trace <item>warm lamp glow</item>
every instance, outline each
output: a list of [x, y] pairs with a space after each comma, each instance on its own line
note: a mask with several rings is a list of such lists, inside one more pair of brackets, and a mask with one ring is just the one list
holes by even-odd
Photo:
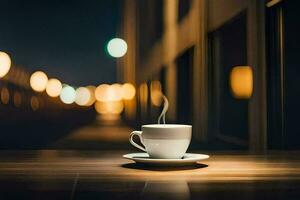
[[11, 66], [11, 60], [8, 54], [4, 52], [0, 52], [0, 78], [4, 77], [9, 71]]
[[252, 94], [253, 90], [253, 75], [252, 68], [248, 66], [237, 66], [232, 69], [230, 75], [230, 85], [232, 93], [235, 98], [246, 99], [250, 98]]
[[21, 105], [22, 101], [22, 97], [20, 93], [16, 91], [13, 96], [13, 101], [15, 106], [18, 107]]
[[124, 85], [123, 83], [122, 90], [122, 96], [124, 100], [129, 100], [133, 99], [136, 93], [135, 87], [130, 83], [125, 83]]
[[144, 104], [146, 104], [148, 100], [148, 88], [147, 83], [142, 83], [139, 88], [140, 97], [140, 101]]
[[95, 97], [95, 93], [96, 87], [91, 85], [86, 87], [89, 91], [90, 93], [90, 97], [89, 101], [86, 105], [86, 106], [90, 106], [96, 101]]
[[75, 103], [81, 106], [86, 106], [89, 102], [91, 98], [91, 94], [90, 90], [84, 87], [80, 87], [76, 89], [76, 92]]
[[67, 104], [71, 104], [75, 101], [76, 93], [74, 88], [70, 86], [66, 85], [67, 86], [64, 86], [60, 94], [60, 98], [63, 103]]
[[117, 83], [116, 83], [112, 85], [111, 85], [109, 89], [109, 101], [121, 101], [122, 99], [122, 85]]
[[8, 104], [10, 99], [10, 96], [8, 88], [4, 87], [3, 87], [1, 91], [1, 95], [0, 96], [1, 96], [1, 100], [3, 104]]
[[109, 101], [108, 96], [110, 86], [107, 84], [102, 84], [98, 86], [95, 91], [95, 97], [97, 101], [100, 101], [105, 102]]
[[30, 104], [33, 111], [36, 111], [39, 107], [39, 101], [37, 97], [33, 96], [32, 96], [30, 100]]
[[100, 114], [108, 114], [107, 110], [105, 106], [105, 102], [97, 101], [96, 101], [94, 105], [96, 112]]
[[46, 89], [47, 81], [48, 83], [48, 78], [46, 74], [44, 72], [40, 71], [37, 71], [33, 73], [30, 78], [30, 84], [33, 90], [39, 92], [41, 92], [45, 90]]
[[122, 101], [118, 101], [106, 102], [97, 101], [95, 104], [95, 110], [100, 114], [119, 114], [123, 111], [124, 107], [124, 105]]
[[47, 82], [46, 89], [46, 93], [51, 97], [58, 97], [60, 94], [62, 89], [62, 85], [60, 81], [57, 79], [51, 79]]
[[158, 81], [154, 81], [152, 82], [151, 83], [151, 87], [150, 85], [151, 91], [150, 90], [151, 94], [151, 100], [152, 104], [156, 106], [160, 106], [162, 103], [162, 90], [161, 83]]
[[113, 57], [117, 57], [115, 58], [121, 57], [125, 55], [127, 51], [127, 44], [123, 39], [117, 38], [113, 38], [115, 39], [111, 39], [108, 43], [107, 46], [107, 50], [109, 54]]

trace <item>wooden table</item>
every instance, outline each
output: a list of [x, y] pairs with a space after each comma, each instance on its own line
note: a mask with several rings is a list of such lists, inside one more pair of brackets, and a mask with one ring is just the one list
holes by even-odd
[[300, 199], [300, 152], [276, 152], [266, 155], [249, 155], [245, 153], [219, 152], [205, 152], [212, 157], [198, 165], [182, 168], [156, 168], [137, 165], [130, 161], [122, 158], [123, 154], [128, 152], [116, 151], [66, 151], [46, 150], [42, 151], [0, 151], [0, 199], [109, 199], [211, 199]]

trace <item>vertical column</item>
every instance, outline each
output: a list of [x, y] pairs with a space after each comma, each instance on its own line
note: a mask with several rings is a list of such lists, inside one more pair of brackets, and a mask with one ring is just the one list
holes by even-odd
[[[124, 3], [124, 11], [123, 32], [124, 38], [128, 45], [128, 50], [126, 54], [122, 59], [123, 59], [123, 63], [121, 71], [123, 71], [123, 82], [127, 82], [132, 83], [134, 86], [136, 82], [136, 35], [137, 29], [136, 25], [137, 25], [136, 21], [137, 15], [136, 10], [136, 1], [134, 0], [126, 0]], [[135, 120], [136, 110], [136, 98], [132, 99], [134, 100], [126, 101], [125, 104], [125, 116], [131, 120]]]
[[265, 17], [264, 15], [265, 5], [264, 1], [256, 0], [249, 0], [248, 13], [248, 60], [249, 64], [253, 69], [253, 81], [254, 81], [252, 98], [250, 99], [249, 106], [249, 150], [256, 152], [261, 152], [265, 151], [267, 147], [267, 143], [266, 139], [267, 135], [266, 96], [266, 73], [265, 50]]
[[166, 94], [169, 100], [169, 110], [167, 115], [170, 120], [175, 121], [176, 119], [176, 108], [177, 76], [176, 63], [175, 65], [174, 58], [176, 57], [177, 43], [177, 14], [178, 0], [164, 0], [164, 26], [163, 47], [163, 51], [164, 59], [163, 63], [166, 63], [167, 67], [166, 75], [166, 79], [167, 89]]
[[207, 78], [208, 74], [207, 69], [207, 51], [206, 53], [207, 45], [207, 0], [198, 0], [193, 2], [192, 8], [193, 20], [193, 24], [196, 43], [194, 50], [193, 82], [193, 123], [194, 135], [197, 139], [201, 141], [205, 141], [207, 137], [208, 119], [208, 94], [207, 89], [208, 85]]

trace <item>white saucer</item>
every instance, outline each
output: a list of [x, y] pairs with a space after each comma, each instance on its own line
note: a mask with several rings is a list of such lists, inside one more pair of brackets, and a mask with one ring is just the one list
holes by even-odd
[[201, 160], [208, 159], [210, 155], [191, 153], [186, 153], [182, 159], [158, 159], [150, 158], [148, 154], [146, 153], [133, 153], [129, 154], [123, 155], [124, 158], [135, 161], [137, 163], [139, 163], [151, 165], [158, 165], [163, 166], [161, 165], [174, 166], [178, 166], [195, 164], [196, 162]]

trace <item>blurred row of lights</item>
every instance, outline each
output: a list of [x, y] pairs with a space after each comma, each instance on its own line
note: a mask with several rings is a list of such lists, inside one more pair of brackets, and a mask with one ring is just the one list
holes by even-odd
[[[62, 102], [66, 104], [70, 104], [75, 103], [80, 106], [90, 106], [95, 104], [95, 108], [97, 112], [102, 114], [107, 113], [118, 114], [122, 112], [124, 107], [123, 101], [133, 99], [136, 93], [135, 88], [132, 84], [126, 83], [122, 85], [117, 83], [110, 85], [106, 84], [102, 84], [97, 87], [94, 86], [80, 87], [76, 89], [70, 85], [64, 84], [59, 80], [55, 78], [49, 78], [43, 71], [37, 71], [30, 75], [30, 85], [33, 90], [37, 92], [42, 92], [46, 91], [47, 95], [54, 98], [59, 97]], [[127, 43], [123, 39], [119, 38], [113, 38], [108, 42], [107, 47], [107, 52], [113, 57], [117, 58], [121, 57], [125, 55], [127, 51]], [[0, 78], [4, 77], [9, 71], [11, 67], [11, 60], [10, 56], [6, 53], [0, 51]], [[1, 98], [4, 103], [8, 103], [9, 99], [9, 93], [8, 96], [5, 87], [1, 92]], [[15, 93], [13, 98], [16, 106], [21, 105], [21, 95]], [[37, 105], [36, 102], [38, 102], [37, 98], [35, 99], [31, 99], [31, 105]], [[35, 108], [39, 106], [34, 106], [31, 108]]]
[[131, 83], [126, 83], [122, 85], [117, 83], [110, 85], [106, 84], [102, 84], [97, 87], [93, 86], [79, 87], [75, 90], [73, 87], [66, 84], [62, 84], [58, 79], [53, 78], [49, 79], [45, 73], [41, 71], [36, 71], [31, 75], [30, 80], [30, 84], [33, 90], [37, 92], [41, 92], [45, 91], [51, 97], [60, 97], [61, 101], [66, 104], [70, 104], [75, 103], [81, 106], [89, 106], [93, 104], [96, 100], [102, 102], [112, 102], [124, 100], [130, 100], [134, 98], [135, 94], [135, 88]]
[[[7, 87], [3, 87], [1, 88], [0, 89], [0, 103], [5, 105], [9, 104], [10, 101], [12, 101], [15, 107], [20, 108], [24, 101], [25, 101], [22, 95], [19, 91], [14, 91], [16, 92], [11, 93]], [[33, 111], [36, 111], [40, 106], [40, 102], [37, 96], [31, 96], [30, 99], [29, 103]]]
[[[70, 104], [75, 103], [80, 106], [91, 106], [94, 104], [95, 108], [98, 113], [105, 114], [109, 113], [114, 114], [118, 114], [122, 112], [124, 108], [124, 104], [123, 101], [130, 100], [134, 98], [136, 93], [135, 87], [130, 83], [120, 84], [116, 83], [111, 85], [106, 84], [102, 84], [97, 87], [93, 86], [79, 87], [76, 89], [70, 85], [64, 84], [59, 80], [55, 78], [48, 78], [47, 74], [41, 71], [37, 71], [31, 74], [29, 83], [32, 89], [36, 92], [46, 92], [48, 96], [54, 98], [59, 97], [62, 102], [66, 104]], [[116, 39], [109, 42], [108, 47], [107, 47], [110, 54], [115, 57], [121, 57], [126, 53], [127, 49], [127, 44], [119, 39]], [[9, 71], [11, 67], [11, 60], [8, 54], [4, 52], [0, 52], [0, 78], [4, 77]], [[8, 103], [9, 99], [9, 95], [7, 95], [7, 89], [3, 88], [1, 94], [1, 98], [3, 103]], [[16, 93], [13, 98], [17, 107], [21, 103], [20, 95]], [[37, 109], [37, 105], [38, 99], [31, 99], [32, 108]], [[122, 52], [117, 52], [116, 47], [119, 45], [123, 46]]]
[[[66, 104], [71, 104], [75, 102], [77, 105], [84, 106], [90, 106], [94, 104], [95, 109], [98, 113], [103, 114], [118, 114], [122, 112], [124, 108], [123, 100], [130, 100], [134, 98], [136, 94], [136, 89], [132, 84], [128, 83], [122, 84], [116, 83], [111, 85], [107, 84], [102, 84], [97, 87], [94, 86], [80, 87], [75, 90], [74, 88], [68, 85], [62, 85], [60, 81], [56, 79], [48, 79], [45, 73], [39, 71], [32, 74], [30, 83], [32, 87], [35, 91], [41, 92], [45, 89], [47, 94], [51, 97], [55, 97], [60, 96], [61, 101]], [[162, 103], [162, 87], [160, 81], [152, 81], [150, 85], [150, 95], [151, 103], [155, 106], [160, 106]], [[139, 88], [141, 102], [144, 103], [148, 101], [148, 87], [146, 83], [142, 83]]]
[[45, 73], [41, 71], [37, 71], [32, 74], [30, 78], [30, 84], [33, 90], [37, 92], [41, 92], [45, 91], [51, 97], [60, 97], [61, 101], [66, 104], [70, 104], [75, 103], [80, 106], [90, 106], [94, 105], [96, 111], [101, 114], [119, 114], [123, 111], [124, 107], [123, 101], [130, 100], [134, 98], [136, 93], [135, 87], [130, 83], [120, 84], [116, 83], [111, 85], [107, 84], [102, 84], [97, 87], [93, 86], [81, 87], [75, 88], [71, 86], [66, 84], [62, 84], [58, 79], [53, 78], [49, 80]]
[[[94, 104], [95, 109], [98, 113], [105, 114], [109, 113], [114, 114], [118, 114], [122, 112], [124, 108], [124, 104], [123, 101], [130, 100], [134, 98], [136, 94], [136, 89], [132, 84], [128, 83], [122, 84], [116, 83], [111, 85], [107, 84], [102, 84], [97, 87], [93, 86], [79, 87], [76, 89], [70, 85], [64, 84], [59, 80], [55, 78], [48, 78], [45, 72], [39, 71], [35, 71], [30, 77], [30, 85], [33, 90], [37, 92], [42, 92], [46, 91], [47, 95], [54, 98], [59, 97], [63, 103], [67, 104], [71, 104], [75, 102], [78, 106], [91, 106]], [[150, 97], [152, 104], [156, 106], [160, 106], [162, 102], [162, 89], [160, 81], [153, 81], [150, 85]], [[4, 77], [8, 72], [11, 66], [11, 60], [9, 56], [4, 52], [0, 52], [0, 77]], [[148, 100], [148, 86], [145, 82], [139, 86], [140, 99], [142, 103], [146, 103]], [[114, 42], [123, 42], [121, 41], [113, 40], [108, 45], [108, 50], [110, 51], [114, 46]], [[15, 95], [16, 102], [18, 102], [18, 95]], [[124, 43], [124, 49], [128, 48]]]
[[[118, 113], [122, 112], [124, 105], [122, 101], [125, 100], [130, 100], [134, 98], [136, 91], [134, 86], [130, 83], [126, 83], [122, 85], [117, 83], [110, 85], [106, 84], [102, 84], [97, 87], [94, 86], [80, 87], [75, 90], [73, 87], [61, 83], [58, 79], [54, 78], [48, 79], [48, 77], [43, 71], [35, 71], [30, 78], [30, 85], [35, 92], [46, 92], [49, 96], [54, 98], [59, 96], [62, 102], [66, 104], [70, 104], [75, 103], [81, 106], [92, 106], [95, 102], [95, 109], [100, 113]], [[110, 55], [117, 58], [125, 55], [127, 51], [127, 44], [122, 38], [114, 38], [107, 43], [107, 50]], [[159, 81], [153, 81], [150, 86], [150, 95], [152, 104], [156, 106], [161, 106], [161, 86]], [[11, 65], [11, 60], [8, 54], [4, 52], [0, 52], [0, 78], [5, 76], [9, 72]], [[142, 102], [148, 100], [148, 88], [147, 84], [142, 84], [140, 87], [140, 97]], [[16, 95], [16, 99], [18, 99], [18, 95]]]

